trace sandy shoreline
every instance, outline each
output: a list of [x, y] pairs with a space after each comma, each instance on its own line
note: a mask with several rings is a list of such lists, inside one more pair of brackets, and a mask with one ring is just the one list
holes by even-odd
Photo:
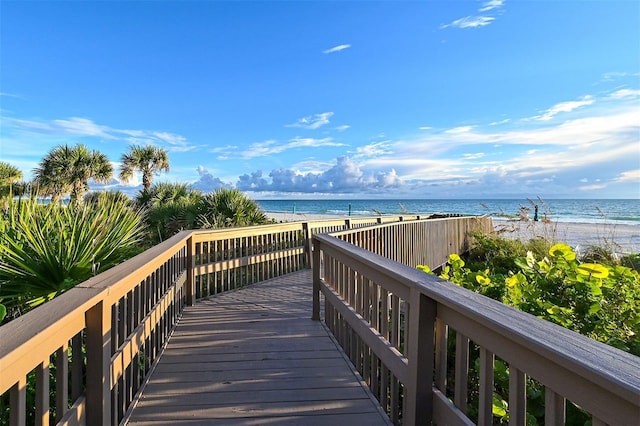
[[[619, 253], [640, 253], [640, 225], [613, 224], [607, 223], [590, 223], [556, 222], [551, 223], [511, 221], [503, 220], [494, 218], [494, 229], [506, 237], [526, 240], [540, 237], [566, 243], [578, 250], [587, 248], [591, 246], [612, 247]], [[300, 214], [273, 212], [266, 212], [268, 217], [280, 222], [337, 219], [347, 219], [347, 216], [312, 214]], [[356, 219], [359, 216], [351, 216]]]

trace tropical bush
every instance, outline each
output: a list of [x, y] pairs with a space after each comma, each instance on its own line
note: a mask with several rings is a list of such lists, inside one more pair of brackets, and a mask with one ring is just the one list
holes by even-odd
[[[463, 258], [456, 254], [450, 255], [448, 263], [438, 272], [441, 278], [582, 334], [636, 355], [640, 355], [640, 272], [626, 265], [637, 265], [638, 254], [626, 256], [621, 261], [608, 264], [591, 262], [589, 258], [580, 260], [571, 247], [562, 243], [552, 244], [539, 240], [524, 242], [492, 236], [476, 236], [475, 243], [469, 254]], [[507, 400], [508, 366], [500, 360], [496, 360], [496, 393], [494, 397], [494, 419], [496, 423], [508, 422]], [[528, 378], [527, 391], [529, 398], [527, 424], [542, 424], [544, 413], [544, 387]], [[573, 404], [567, 404], [567, 424], [584, 424], [589, 417]], [[477, 416], [477, 395], [471, 392], [469, 396], [468, 416]], [[472, 361], [470, 376], [477, 377], [477, 368]], [[419, 269], [429, 273], [433, 273], [428, 266], [418, 265]]]
[[40, 204], [34, 197], [12, 202], [0, 214], [0, 300], [9, 310], [8, 317], [12, 318], [62, 293], [75, 285], [132, 256], [139, 251], [136, 244], [143, 236], [144, 225], [141, 213], [127, 204], [119, 201], [117, 197], [104, 194], [99, 196], [91, 203], [82, 203], [71, 206], [64, 206], [57, 203]]
[[181, 230], [190, 229], [208, 229], [265, 224], [271, 222], [257, 204], [238, 189], [219, 189], [212, 193], [204, 194], [197, 190], [190, 188], [187, 184], [171, 183], [159, 183], [151, 186], [149, 191], [141, 191], [136, 199], [136, 204], [147, 206], [146, 222], [149, 230], [149, 241], [155, 244], [168, 238]]

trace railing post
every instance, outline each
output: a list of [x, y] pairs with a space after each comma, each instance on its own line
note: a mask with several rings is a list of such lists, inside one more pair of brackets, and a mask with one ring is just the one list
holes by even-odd
[[309, 222], [302, 222], [304, 243], [305, 261], [308, 269], [312, 269], [313, 265], [312, 248], [313, 247], [312, 240], [311, 230]]
[[321, 247], [319, 243], [317, 243], [314, 248], [313, 255], [313, 263], [312, 261], [313, 269], [313, 293], [312, 300], [313, 298], [312, 309], [312, 320], [316, 321], [320, 321], [320, 296], [321, 262], [320, 257]]
[[434, 329], [436, 317], [436, 302], [421, 294], [417, 286], [412, 286], [409, 307], [409, 331], [407, 352], [409, 372], [409, 379], [406, 385], [406, 393], [404, 417], [403, 424], [412, 425], [425, 425], [431, 423], [433, 412], [434, 359], [435, 353], [434, 340], [435, 334]]
[[195, 302], [196, 297], [195, 286], [195, 260], [194, 253], [195, 245], [193, 241], [193, 237], [191, 235], [187, 240], [187, 254], [186, 259], [187, 279], [185, 284], [186, 288], [187, 306], [193, 306]]
[[110, 309], [101, 301], [86, 312], [86, 350], [87, 354], [86, 385], [87, 424], [108, 425], [112, 424], [110, 363], [111, 359], [111, 327]]

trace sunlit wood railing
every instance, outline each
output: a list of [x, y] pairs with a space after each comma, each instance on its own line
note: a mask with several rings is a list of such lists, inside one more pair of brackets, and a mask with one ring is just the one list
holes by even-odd
[[[477, 422], [482, 425], [493, 424], [492, 404], [495, 387], [495, 360], [499, 358], [508, 364], [508, 411], [510, 424], [522, 425], [526, 423], [526, 377], [536, 379], [545, 389], [545, 423], [552, 425], [564, 424], [567, 399], [592, 415], [592, 425], [637, 425], [640, 421], [640, 358], [634, 356], [497, 302], [415, 269], [416, 264], [441, 265], [444, 252], [458, 252], [464, 249], [464, 234], [471, 229], [488, 230], [491, 219], [447, 219], [439, 224], [435, 221], [404, 222], [315, 236], [313, 240], [314, 305], [312, 317], [319, 321], [321, 294], [325, 301], [324, 320], [394, 423], [407, 425], [424, 424], [455, 425], [473, 424], [467, 416], [469, 392], [479, 395]], [[479, 377], [470, 378], [472, 351], [479, 351]], [[454, 366], [453, 373], [448, 375], [447, 363]]]
[[[45, 425], [51, 423], [104, 425], [117, 424], [124, 418], [138, 391], [152, 371], [153, 367], [185, 307], [211, 295], [295, 271], [310, 266], [311, 236], [317, 233], [342, 230], [371, 224], [402, 220], [416, 220], [416, 216], [392, 217], [382, 217], [287, 223], [253, 227], [204, 231], [184, 231], [147, 251], [75, 287], [59, 297], [0, 327], [0, 398], [9, 394], [10, 425], [20, 425], [32, 423]], [[26, 389], [35, 383], [35, 401]], [[0, 412], [7, 408], [0, 406]]]

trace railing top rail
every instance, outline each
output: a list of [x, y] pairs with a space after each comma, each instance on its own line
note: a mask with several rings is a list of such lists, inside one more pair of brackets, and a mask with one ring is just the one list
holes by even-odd
[[[184, 245], [189, 235], [189, 231], [184, 231], [162, 243], [94, 277], [77, 285], [60, 296], [0, 327], [0, 369], [3, 373], [0, 377], [0, 393], [5, 391], [14, 382], [9, 372], [13, 371], [12, 367], [17, 362], [23, 364], [40, 359], [43, 353], [51, 353], [57, 349], [59, 342], [72, 337], [84, 327], [85, 314], [87, 310], [101, 301], [109, 303], [117, 300], [148, 275], [149, 271], [155, 270], [165, 261], [167, 256], [175, 252], [179, 247]], [[32, 361], [24, 357], [33, 357]]]
[[412, 215], [410, 218], [402, 217], [406, 219], [399, 221], [386, 221], [376, 224], [372, 224], [368, 226], [355, 229], [348, 229], [340, 231], [330, 232], [329, 235], [336, 237], [351, 234], [354, 232], [369, 228], [375, 228], [377, 229], [394, 227], [402, 224], [413, 223], [420, 223], [427, 222], [431, 223], [455, 220], [465, 220], [475, 216], [461, 216], [463, 215], [452, 217], [441, 217], [431, 218], [428, 216], [420, 215], [419, 219]]
[[[638, 404], [640, 399], [640, 358], [524, 312], [520, 311], [436, 277], [378, 255], [327, 234], [313, 236], [315, 241], [324, 249], [328, 247], [382, 274], [393, 278], [394, 282], [410, 288], [415, 287], [423, 294], [440, 304], [453, 309], [473, 322], [486, 326], [508, 339], [523, 345], [540, 356], [545, 358], [601, 385], [609, 388], [634, 404]], [[383, 287], [386, 282], [379, 282]]]

